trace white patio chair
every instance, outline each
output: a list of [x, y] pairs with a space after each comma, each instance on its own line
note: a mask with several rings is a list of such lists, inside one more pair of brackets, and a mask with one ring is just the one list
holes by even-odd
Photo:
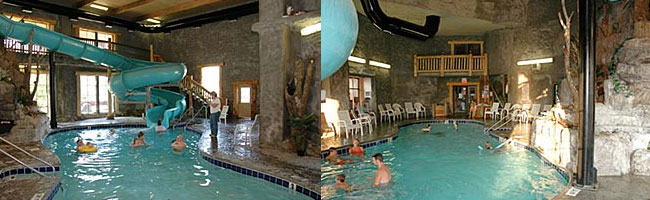
[[350, 130], [352, 130], [353, 134], [358, 130], [362, 133], [363, 133], [362, 126], [360, 120], [356, 119], [354, 120], [350, 118], [350, 113], [346, 110], [342, 110], [338, 111], [339, 122], [339, 126], [340, 128], [345, 129], [346, 137], [349, 137], [348, 132]]
[[404, 115], [406, 115], [406, 111], [405, 110], [400, 104], [396, 103], [395, 103], [392, 105], [393, 109], [398, 110], [399, 110], [400, 114], [400, 119], [403, 119]]
[[547, 104], [545, 105], [543, 105], [543, 107], [541, 111], [542, 112], [547, 112], [551, 110], [552, 108], [552, 106]]
[[221, 113], [219, 117], [219, 122], [220, 124], [222, 119], [223, 121], [223, 123], [226, 124], [227, 116], [228, 111], [229, 107], [230, 106], [226, 105], [222, 107]]
[[371, 110], [367, 110], [363, 113], [359, 111], [361, 110], [357, 110], [359, 114], [360, 112], [362, 117], [366, 117], [370, 119], [371, 122], [374, 122], [375, 128], [377, 125], [377, 121], [376, 117], [377, 119], [375, 112], [369, 111]]
[[416, 112], [418, 112], [418, 116], [423, 116], [423, 118], [426, 118], [426, 107], [424, 107], [421, 103], [417, 102], [414, 105], [414, 109], [415, 107]]
[[517, 121], [520, 119], [518, 119], [520, 115], [519, 115], [521, 111], [521, 105], [517, 104], [514, 104], [509, 111], [510, 117], [511, 117], [511, 121]]
[[521, 108], [517, 115], [518, 120], [520, 123], [525, 121], [527, 116], [527, 114], [530, 108], [530, 104], [523, 104], [521, 107]]
[[502, 109], [500, 109], [500, 118], [502, 119], [508, 115], [510, 111], [511, 107], [512, 104], [510, 103], [506, 103]]
[[385, 104], [385, 108], [388, 112], [389, 111], [393, 113], [393, 121], [397, 121], [397, 118], [398, 116], [395, 110], [394, 110], [390, 104], [391, 103], [387, 103]]
[[392, 109], [394, 113], [395, 120], [402, 120], [403, 111], [399, 108], [399, 104], [395, 104], [391, 105], [390, 104], [386, 104], [386, 107], [391, 106]]
[[352, 120], [357, 120], [361, 123], [362, 127], [363, 125], [367, 125], [370, 134], [371, 132], [372, 134], [372, 121], [369, 117], [363, 116], [358, 116], [356, 113], [356, 111], [353, 111], [352, 114]]
[[390, 123], [392, 116], [393, 118], [394, 114], [392, 111], [385, 110], [383, 106], [380, 104], [378, 104], [378, 108], [380, 112], [380, 121], [383, 122], [385, 117]]
[[493, 103], [491, 108], [485, 108], [484, 113], [484, 119], [485, 119], [487, 115], [491, 115], [492, 120], [497, 118], [495, 117], [499, 115], [499, 108], [500, 104], [498, 103]]
[[533, 120], [535, 117], [539, 116], [540, 108], [540, 104], [533, 104], [532, 108], [528, 111], [525, 112], [525, 117], [524, 119], [525, 123], [529, 123], [528, 122]]
[[408, 119], [410, 114], [414, 114], [416, 117], [416, 119], [420, 118], [418, 113], [413, 106], [414, 105], [410, 102], [405, 102], [405, 108], [407, 115], [407, 119]]

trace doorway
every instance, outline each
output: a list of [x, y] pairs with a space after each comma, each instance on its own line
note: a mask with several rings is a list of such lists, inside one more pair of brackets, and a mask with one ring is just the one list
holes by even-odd
[[468, 114], [470, 110], [470, 106], [472, 101], [479, 102], [479, 96], [477, 93], [479, 86], [479, 82], [469, 82], [465, 83], [457, 82], [449, 82], [447, 83], [449, 90], [449, 101], [451, 104], [451, 109], [452, 113], [457, 114]]
[[258, 81], [256, 80], [245, 80], [243, 81], [236, 81], [232, 83], [233, 87], [234, 94], [235, 100], [233, 106], [233, 115], [238, 118], [240, 117], [245, 118], [251, 118], [255, 115], [256, 101], [256, 97]]

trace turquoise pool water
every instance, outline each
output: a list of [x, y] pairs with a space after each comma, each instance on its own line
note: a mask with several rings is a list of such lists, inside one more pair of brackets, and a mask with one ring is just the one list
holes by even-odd
[[[306, 196], [291, 190], [251, 177], [246, 176], [220, 168], [209, 163], [201, 158], [197, 148], [199, 134], [192, 132], [170, 131], [165, 134], [159, 134], [150, 130], [134, 128], [116, 128], [116, 133], [111, 135], [108, 129], [82, 130], [75, 130], [57, 133], [46, 138], [44, 144], [56, 154], [61, 160], [62, 183], [64, 190], [56, 194], [55, 199], [215, 199], [311, 199]], [[98, 146], [98, 151], [94, 153], [83, 154], [77, 153], [75, 141], [77, 137], [82, 137], [85, 141], [89, 141]], [[188, 146], [182, 153], [174, 153], [170, 146], [172, 141], [179, 133], [183, 135]], [[146, 130], [145, 139], [149, 147], [130, 148], [130, 141], [135, 138], [139, 130]]]
[[[461, 124], [457, 133], [451, 124], [433, 124], [431, 133], [420, 132], [426, 124], [415, 124], [399, 128], [399, 137], [395, 141], [367, 148], [364, 157], [352, 156], [342, 156], [355, 160], [350, 164], [338, 166], [322, 162], [321, 193], [324, 199], [549, 199], [562, 189], [567, 183], [557, 171], [545, 165], [535, 154], [524, 149], [512, 147], [500, 151], [488, 150], [479, 150], [478, 146], [490, 141], [493, 147], [501, 143], [483, 134], [483, 126], [476, 124]], [[372, 163], [371, 156], [376, 153], [383, 153], [385, 162], [392, 172], [392, 184], [375, 188], [371, 186], [376, 168]], [[335, 176], [342, 173], [347, 176], [346, 180], [353, 188], [353, 192], [347, 193], [335, 189]]]

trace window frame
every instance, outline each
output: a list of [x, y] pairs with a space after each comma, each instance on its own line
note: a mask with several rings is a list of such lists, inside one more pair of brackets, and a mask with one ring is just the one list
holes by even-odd
[[[103, 76], [109, 79], [109, 76], [104, 72], [75, 72], [76, 79], [77, 93], [77, 99], [76, 104], [77, 102], [76, 115], [79, 117], [95, 117], [102, 116], [108, 114], [110, 110], [106, 112], [101, 112], [100, 105], [101, 104], [100, 97], [100, 93], [99, 89], [100, 85], [99, 76]], [[81, 79], [82, 74], [84, 76], [94, 76], [97, 84], [95, 85], [96, 94], [95, 98], [97, 102], [96, 107], [96, 113], [84, 114], [81, 111]], [[110, 92], [109, 85], [107, 85], [108, 98], [110, 99], [113, 96]], [[109, 100], [109, 103], [113, 104], [114, 109], [117, 102]]]
[[218, 62], [218, 63], [198, 65], [200, 80], [198, 81], [205, 89], [205, 86], [203, 82], [203, 68], [206, 67], [218, 67], [219, 69], [219, 90], [217, 93], [219, 97], [223, 97], [223, 67], [225, 66], [224, 62]]
[[[99, 33], [108, 34], [112, 36], [112, 41], [111, 39], [110, 43], [117, 43], [119, 34], [115, 32], [108, 31], [84, 26], [73, 24], [73, 28], [75, 33], [75, 37], [82, 38], [81, 36], [81, 32], [82, 30], [95, 33], [95, 38], [91, 40], [98, 41], [101, 41], [108, 42], [110, 41], [100, 40], [98, 37]], [[115, 51], [115, 45], [111, 45], [106, 49], [111, 51]], [[95, 44], [93, 44], [94, 46], [99, 47], [99, 43]], [[86, 39], [90, 39], [88, 38], [83, 38]]]

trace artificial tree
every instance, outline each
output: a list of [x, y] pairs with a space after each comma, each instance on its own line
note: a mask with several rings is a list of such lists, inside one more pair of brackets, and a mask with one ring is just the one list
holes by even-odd
[[291, 137], [293, 140], [298, 156], [304, 156], [306, 152], [308, 142], [307, 138], [309, 134], [317, 131], [317, 127], [313, 124], [318, 121], [317, 116], [313, 113], [307, 112], [308, 102], [310, 96], [310, 92], [313, 82], [314, 58], [310, 57], [308, 61], [308, 65], [306, 68], [302, 58], [298, 58], [294, 67], [293, 74], [289, 74], [289, 80], [286, 85], [284, 94], [288, 112], [289, 113], [288, 124], [290, 128]]

